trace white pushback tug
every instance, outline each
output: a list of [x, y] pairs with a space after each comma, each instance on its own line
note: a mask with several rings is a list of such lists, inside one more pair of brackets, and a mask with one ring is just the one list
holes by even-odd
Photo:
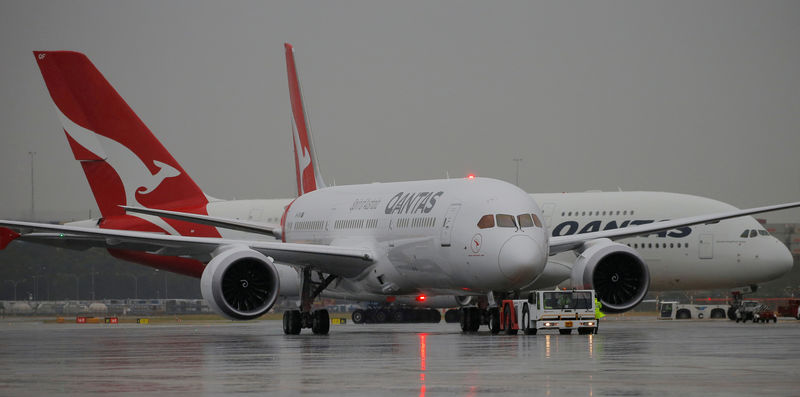
[[543, 290], [530, 292], [527, 299], [503, 300], [499, 310], [492, 312], [490, 328], [493, 334], [503, 331], [507, 334], [515, 334], [521, 329], [525, 335], [534, 335], [540, 330], [558, 330], [560, 334], [571, 334], [573, 330], [577, 330], [578, 334], [596, 334], [598, 329], [598, 320], [596, 316], [596, 303], [594, 290]]

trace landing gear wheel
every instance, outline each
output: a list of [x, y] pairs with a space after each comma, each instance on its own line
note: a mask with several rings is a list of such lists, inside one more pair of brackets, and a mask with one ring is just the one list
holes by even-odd
[[358, 309], [353, 312], [351, 317], [354, 324], [360, 324], [364, 323], [365, 319], [365, 313], [362, 309]]
[[461, 311], [457, 309], [451, 309], [446, 311], [445, 316], [445, 321], [448, 323], [456, 323], [460, 321], [460, 315]]
[[430, 309], [428, 318], [430, 323], [437, 323], [441, 322], [442, 317], [441, 313], [438, 310], [434, 309]]
[[374, 316], [376, 324], [377, 323], [383, 323], [387, 322], [388, 317], [388, 313], [384, 309], [380, 309], [376, 311]]
[[326, 335], [329, 333], [330, 325], [330, 320], [328, 311], [324, 309], [320, 310], [312, 312], [312, 324], [311, 328], [313, 333], [317, 335]]
[[472, 308], [463, 308], [461, 315], [460, 324], [463, 332], [476, 332], [480, 325], [480, 313], [478, 309], [470, 307]]
[[562, 335], [570, 335], [572, 332], [572, 330], [570, 329], [559, 329], [559, 333]]
[[498, 334], [500, 331], [500, 314], [499, 309], [495, 308], [491, 308], [489, 311], [489, 326], [491, 334]]
[[405, 317], [402, 309], [400, 310], [396, 310], [391, 313], [391, 321], [394, 323], [401, 323], [404, 321]]
[[289, 310], [284, 312], [283, 319], [283, 330], [286, 335], [296, 335], [300, 334], [301, 328], [301, 312], [298, 310]]

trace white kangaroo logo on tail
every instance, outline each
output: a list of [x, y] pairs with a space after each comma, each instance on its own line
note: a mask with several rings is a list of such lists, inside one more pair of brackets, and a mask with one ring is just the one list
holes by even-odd
[[[125, 191], [126, 205], [145, 207], [136, 200], [136, 193], [146, 195], [156, 190], [166, 178], [180, 176], [180, 171], [169, 165], [153, 159], [153, 164], [159, 168], [158, 172], [154, 175], [139, 157], [129, 149], [120, 143], [89, 130], [75, 123], [66, 116], [57, 108], [63, 127], [69, 136], [84, 148], [105, 161], [115, 170], [122, 182]], [[131, 213], [129, 215], [138, 217], [154, 224], [173, 235], [180, 235], [180, 233], [162, 219], [151, 215]]]
[[305, 193], [305, 187], [303, 178], [303, 174], [307, 167], [311, 165], [311, 159], [309, 154], [306, 148], [302, 146], [301, 141], [299, 137], [299, 132], [295, 125], [294, 120], [292, 120], [294, 141], [295, 141], [295, 148], [297, 159], [298, 159], [299, 167], [297, 171], [299, 176], [301, 193]]

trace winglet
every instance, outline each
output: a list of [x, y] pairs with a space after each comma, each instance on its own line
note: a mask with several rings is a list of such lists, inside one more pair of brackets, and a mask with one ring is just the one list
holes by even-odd
[[295, 161], [298, 192], [298, 196], [326, 187], [319, 170], [318, 163], [311, 135], [311, 130], [306, 113], [294, 57], [294, 47], [290, 44], [285, 42], [285, 49], [290, 97], [292, 113], [294, 155]]
[[4, 227], [0, 227], [0, 250], [5, 249], [8, 245], [10, 243], [14, 240], [21, 236], [20, 234], [10, 229]]

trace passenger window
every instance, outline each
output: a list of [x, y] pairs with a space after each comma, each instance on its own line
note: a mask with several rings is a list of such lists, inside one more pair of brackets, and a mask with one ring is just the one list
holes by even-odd
[[536, 227], [541, 228], [542, 226], [542, 224], [540, 220], [536, 214], [531, 214], [533, 221]]
[[749, 234], [749, 230], [745, 230], [740, 236], [742, 238], [747, 238]]
[[757, 230], [752, 230], [751, 229], [750, 234], [751, 239], [752, 237], [756, 237], [758, 234]]
[[494, 217], [493, 215], [483, 215], [485, 216], [481, 217], [477, 225], [480, 229], [482, 229], [491, 228], [495, 226]]
[[533, 227], [533, 222], [530, 216], [530, 214], [522, 214], [518, 216], [518, 223], [521, 228], [524, 228]]
[[516, 228], [517, 226], [514, 218], [512, 215], [502, 214], [498, 214], [497, 216], [496, 214], [497, 222], [497, 227]]

